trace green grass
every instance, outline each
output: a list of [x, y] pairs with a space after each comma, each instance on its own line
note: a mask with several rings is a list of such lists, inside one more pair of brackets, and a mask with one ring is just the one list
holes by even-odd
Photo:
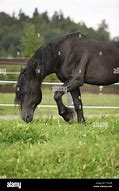
[[49, 119], [45, 118], [47, 119], [36, 120], [28, 125], [20, 120], [0, 121], [0, 176], [5, 176], [8, 178], [108, 178], [119, 177], [119, 119], [115, 118], [110, 118], [92, 119], [88, 120], [88, 124], [86, 126], [75, 123], [71, 125], [69, 125], [62, 120], [56, 119]]

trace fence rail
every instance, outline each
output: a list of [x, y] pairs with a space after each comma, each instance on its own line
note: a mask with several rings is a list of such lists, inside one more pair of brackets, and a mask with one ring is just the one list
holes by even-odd
[[[42, 82], [43, 85], [62, 85], [63, 83], [56, 82], [50, 83], [52, 82]], [[16, 81], [0, 81], [0, 84], [16, 84], [18, 82]]]
[[0, 65], [22, 65], [27, 64], [25, 63], [29, 60], [28, 59], [24, 58], [0, 58]]
[[[42, 82], [42, 84], [47, 85], [62, 85], [64, 83], [55, 82], [51, 83], [53, 82]], [[0, 84], [16, 84], [18, 82], [16, 81], [0, 81]], [[119, 83], [113, 83], [115, 84], [111, 84], [114, 85], [119, 85]], [[98, 87], [102, 87], [104, 86], [100, 86]]]
[[[119, 109], [119, 106], [83, 106], [83, 108], [90, 109], [96, 109], [94, 108], [99, 109]], [[55, 105], [39, 105], [36, 107], [41, 108], [57, 108], [57, 106]], [[15, 107], [15, 106], [19, 107], [19, 105], [11, 104], [0, 104], [1, 107]], [[74, 106], [73, 106], [69, 106], [67, 107], [74, 108]]]

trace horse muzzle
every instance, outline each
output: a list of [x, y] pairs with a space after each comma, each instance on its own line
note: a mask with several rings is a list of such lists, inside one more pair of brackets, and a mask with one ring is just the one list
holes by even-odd
[[32, 121], [33, 119], [34, 118], [28, 115], [23, 119], [23, 120], [28, 123]]
[[24, 121], [28, 123], [32, 121], [33, 119], [33, 114], [29, 113], [21, 113], [21, 117]]

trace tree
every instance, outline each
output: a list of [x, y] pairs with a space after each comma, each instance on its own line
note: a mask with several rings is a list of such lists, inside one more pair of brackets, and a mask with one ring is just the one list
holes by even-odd
[[103, 21], [98, 25], [98, 29], [97, 32], [99, 36], [99, 40], [109, 40], [110, 38], [110, 33], [108, 31], [108, 26], [105, 20], [101, 20]]
[[40, 34], [41, 33], [36, 32], [35, 26], [34, 25], [30, 23], [26, 23], [24, 29], [24, 34], [21, 38], [21, 44], [22, 56], [29, 57], [31, 57], [35, 51], [43, 45], [44, 39]]
[[34, 18], [39, 16], [39, 13], [37, 8], [36, 7], [33, 13], [33, 16], [32, 17]]
[[21, 8], [19, 11], [19, 22], [22, 22], [20, 23], [25, 22], [30, 20], [29, 16], [26, 15], [22, 10]]
[[100, 27], [98, 27], [98, 31], [106, 31], [108, 29], [108, 25], [106, 23], [105, 19], [103, 20], [102, 21], [98, 26]]
[[46, 22], [47, 24], [49, 21], [49, 19], [47, 11], [46, 11], [42, 13], [42, 20]]

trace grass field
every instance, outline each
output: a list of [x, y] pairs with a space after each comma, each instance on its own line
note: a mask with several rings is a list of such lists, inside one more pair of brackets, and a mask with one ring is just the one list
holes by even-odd
[[[34, 119], [32, 123], [27, 124], [20, 119], [0, 120], [0, 177], [13, 178], [119, 178], [119, 109], [84, 109], [84, 113], [86, 117], [86, 125], [77, 124], [75, 119], [73, 124], [70, 125], [63, 121], [57, 113], [57, 109], [40, 108], [36, 110]], [[108, 95], [86, 94], [85, 92], [82, 96], [83, 104], [86, 105], [119, 106], [119, 95]], [[0, 107], [0, 115], [6, 116], [7, 115], [11, 116], [12, 115], [18, 116], [19, 112], [18, 107]], [[43, 99], [41, 104], [55, 104], [52, 91], [47, 89], [43, 91]], [[14, 94], [0, 94], [0, 103], [14, 103]], [[65, 104], [67, 104], [67, 98], [65, 95], [64, 100]], [[90, 114], [92, 118], [89, 118]], [[94, 115], [96, 114], [94, 119]]]
[[45, 118], [47, 119], [36, 120], [28, 125], [20, 120], [15, 120], [7, 121], [1, 120], [0, 123], [0, 176], [11, 178], [119, 178], [119, 119], [113, 118], [90, 119], [86, 126], [75, 123], [71, 125], [69, 125], [62, 120], [58, 119], [49, 119]]

